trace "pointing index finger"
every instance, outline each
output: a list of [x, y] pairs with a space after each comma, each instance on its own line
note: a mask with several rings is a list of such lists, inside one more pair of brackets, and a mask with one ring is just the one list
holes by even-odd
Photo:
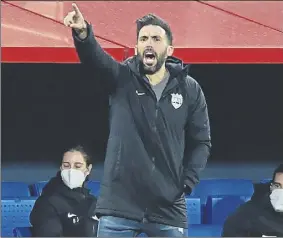
[[79, 9], [75, 3], [72, 3], [72, 6], [74, 10], [77, 15], [80, 15], [81, 13]]

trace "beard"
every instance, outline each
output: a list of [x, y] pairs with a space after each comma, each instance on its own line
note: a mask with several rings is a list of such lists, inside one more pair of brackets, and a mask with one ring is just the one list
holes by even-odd
[[139, 66], [139, 70], [141, 74], [146, 75], [152, 75], [159, 71], [165, 62], [167, 58], [167, 50], [165, 50], [159, 55], [157, 55], [154, 51], [150, 51], [154, 54], [156, 61], [156, 63], [151, 65], [152, 64], [147, 64], [144, 62], [145, 54], [146, 53], [141, 54], [139, 51], [137, 54], [138, 62]]

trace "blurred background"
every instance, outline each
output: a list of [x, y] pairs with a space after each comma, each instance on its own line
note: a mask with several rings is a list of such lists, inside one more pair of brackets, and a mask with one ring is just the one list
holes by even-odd
[[[92, 157], [95, 164], [94, 178], [101, 179], [108, 132], [108, 99], [97, 79], [100, 76], [94, 75], [87, 71], [79, 64], [2, 64], [2, 179], [15, 180], [15, 170], [18, 178], [30, 181], [42, 179], [53, 176], [60, 164], [63, 152], [67, 149], [78, 144], [83, 145]], [[207, 170], [203, 173], [203, 177], [246, 177], [254, 179], [270, 175], [277, 164], [283, 161], [283, 83], [282, 79], [283, 65], [268, 64], [262, 65], [227, 64], [211, 65], [203, 65], [192, 64], [190, 68], [190, 75], [198, 81], [206, 96], [211, 123], [213, 147]]]

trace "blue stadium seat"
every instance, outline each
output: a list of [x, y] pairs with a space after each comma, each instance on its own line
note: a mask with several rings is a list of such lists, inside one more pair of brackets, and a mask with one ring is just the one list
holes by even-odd
[[[31, 195], [34, 196], [40, 196], [42, 192], [42, 190], [47, 183], [47, 181], [43, 181], [33, 184], [30, 186], [31, 190]], [[98, 196], [100, 187], [100, 182], [98, 181], [91, 181], [91, 180], [87, 182], [87, 186], [91, 191], [92, 194], [96, 196]]]
[[2, 216], [1, 223], [1, 236], [4, 237], [9, 237], [13, 236], [13, 229], [16, 227], [25, 227], [30, 226], [29, 217], [31, 211], [33, 207], [36, 200], [36, 198], [34, 197], [18, 198], [17, 199], [13, 197], [10, 198], [6, 197], [7, 198], [2, 198], [1, 207]]
[[26, 197], [31, 196], [28, 184], [21, 182], [7, 182], [3, 181], [5, 182], [1, 182], [1, 197]]
[[206, 217], [205, 210], [208, 196], [234, 195], [237, 196], [252, 196], [254, 189], [253, 184], [251, 180], [243, 179], [202, 179], [192, 192], [192, 193], [189, 197], [193, 196], [194, 197], [200, 197], [201, 205], [201, 212], [202, 222], [200, 223], [208, 223], [205, 221]]
[[227, 195], [249, 196], [253, 195], [254, 189], [253, 184], [251, 180], [245, 179], [204, 179], [200, 181], [200, 182], [195, 188], [190, 196], [199, 197], [201, 198], [201, 204], [206, 204], [207, 198], [208, 196]]
[[16, 227], [13, 231], [14, 238], [15, 237], [32, 237], [31, 227]]
[[211, 225], [202, 224], [198, 225], [190, 225], [188, 229], [188, 236], [191, 237], [221, 237], [222, 231], [222, 226], [220, 225]]
[[200, 198], [196, 198], [190, 197], [186, 199], [187, 212], [188, 220], [189, 224], [201, 224], [201, 209]]
[[49, 181], [41, 181], [39, 182], [38, 182], [34, 184], [30, 185], [31, 196], [40, 196], [44, 187], [48, 182]]
[[204, 216], [205, 216], [204, 221], [205, 223], [210, 224], [216, 224], [223, 225], [223, 224], [228, 216], [232, 213], [241, 205], [248, 201], [252, 197], [248, 196], [237, 196], [229, 195], [227, 196], [210, 196], [208, 197], [205, 211]]
[[99, 195], [100, 187], [100, 181], [97, 181], [91, 180], [87, 182], [87, 188], [90, 189], [91, 194], [92, 194], [97, 197]]

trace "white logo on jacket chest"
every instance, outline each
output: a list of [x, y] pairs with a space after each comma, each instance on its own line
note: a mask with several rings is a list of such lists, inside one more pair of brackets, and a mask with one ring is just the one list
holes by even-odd
[[177, 109], [181, 107], [183, 103], [183, 96], [180, 94], [176, 94], [172, 93], [171, 96], [172, 96], [171, 99], [171, 103], [174, 108]]

